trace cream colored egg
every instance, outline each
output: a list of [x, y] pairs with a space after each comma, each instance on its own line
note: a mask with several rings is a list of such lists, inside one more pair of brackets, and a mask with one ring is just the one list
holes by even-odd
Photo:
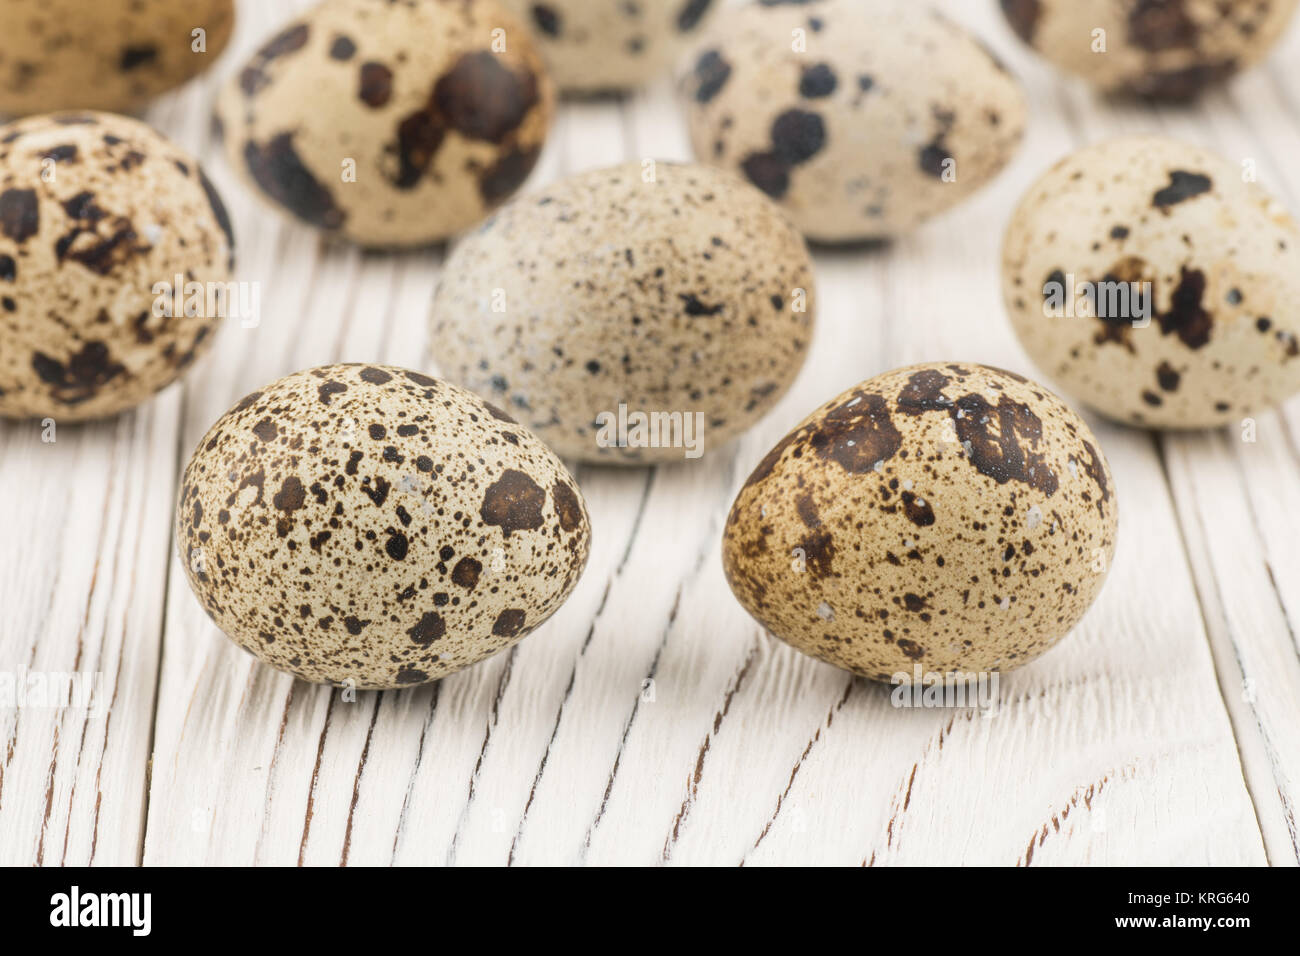
[[216, 107], [228, 158], [255, 191], [301, 221], [366, 246], [396, 247], [426, 244], [444, 239], [476, 223], [523, 184], [538, 158], [553, 112], [554, 92], [528, 31], [491, 0], [467, 0], [455, 3], [406, 0], [326, 0], [267, 40], [222, 91]]
[[1279, 39], [1297, 9], [1297, 0], [1001, 0], [1002, 9], [1015, 32], [1050, 62], [1108, 92], [1124, 92], [1157, 99], [1184, 100], [1263, 59]]
[[1239, 164], [1185, 143], [1159, 137], [1137, 136], [1092, 145], [1059, 162], [1025, 194], [1007, 230], [1003, 252], [1004, 294], [1011, 320], [1025, 348], [1047, 375], [1071, 394], [1114, 419], [1136, 425], [1165, 428], [1195, 428], [1225, 424], [1300, 392], [1300, 228], [1280, 204], [1245, 176]]
[[584, 173], [512, 202], [458, 246], [444, 268], [432, 311], [431, 362], [447, 376], [508, 409], [561, 455], [581, 460], [622, 464], [692, 460], [724, 444], [763, 416], [785, 392], [804, 362], [813, 332], [815, 304], [811, 263], [801, 237], [766, 196], [728, 172], [698, 165], [638, 162]]
[[139, 404], [176, 379], [208, 347], [224, 313], [233, 256], [233, 235], [224, 205], [195, 159], [140, 121], [107, 113], [61, 113], [29, 117], [0, 127], [0, 417], [51, 417], [60, 422], [106, 417]]
[[1082, 419], [1044, 388], [1011, 372], [960, 362], [919, 365], [888, 372], [849, 390], [813, 412], [766, 456], [740, 490], [723, 533], [723, 564], [729, 584], [742, 605], [771, 633], [810, 655], [875, 680], [912, 682], [916, 675], [993, 672], [1020, 666], [1053, 646], [1078, 622], [1100, 591], [1113, 555], [1117, 525], [1114, 483], [1098, 442]]
[[197, 447], [185, 472], [175, 518], [179, 554], [192, 588], [211, 618], [231, 639], [263, 661], [306, 680], [387, 689], [437, 679], [517, 643], [554, 613], [576, 585], [589, 555], [589, 522], [580, 491], [560, 462], [539, 440], [499, 410], [455, 386], [397, 367], [337, 364], [294, 373], [247, 396], [216, 422]]
[[234, 0], [0, 0], [0, 114], [19, 115], [76, 108], [128, 112], [141, 108], [150, 99], [189, 80], [215, 62], [230, 39], [234, 23]]
[[718, 19], [695, 55], [693, 68], [684, 81], [691, 135], [698, 159], [738, 171], [783, 206], [797, 225], [811, 239], [835, 242], [889, 237], [904, 233], [964, 200], [992, 178], [1008, 163], [1022, 139], [1027, 107], [1018, 83], [978, 40], [922, 3], [905, 0], [813, 0], [789, 4], [751, 3]]
[[537, 0], [504, 0], [506, 6], [532, 28], [554, 78], [560, 89], [581, 94], [630, 89], [650, 81], [666, 70], [721, 4], [719, 0]]

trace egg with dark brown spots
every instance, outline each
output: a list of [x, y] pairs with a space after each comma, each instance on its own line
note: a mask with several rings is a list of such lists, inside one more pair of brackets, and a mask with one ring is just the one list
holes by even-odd
[[1297, 0], [1054, 0], [1001, 0], [1001, 7], [1012, 29], [1029, 45], [1055, 65], [1111, 93], [1122, 92], [1153, 99], [1186, 100], [1263, 59], [1281, 37], [1297, 9]]
[[1101, 589], [1113, 557], [1117, 526], [1116, 494], [1110, 470], [1097, 440], [1082, 419], [1045, 388], [1012, 372], [955, 361], [900, 368], [859, 384], [816, 410], [767, 454], [738, 493], [724, 530], [723, 561], [727, 580], [740, 603], [770, 632], [803, 652], [871, 679], [912, 682], [918, 669], [924, 675], [1003, 671], [1022, 665], [1052, 647], [1080, 620]]
[[179, 377], [208, 348], [223, 316], [234, 308], [228, 283], [233, 265], [233, 237], [225, 206], [195, 159], [142, 122], [114, 114], [86, 112], [34, 116], [0, 127], [0, 417], [51, 417], [60, 422], [100, 418], [136, 406]]
[[1201, 428], [1231, 423], [1300, 391], [1300, 228], [1285, 207], [1249, 178], [1250, 168], [1197, 147], [1164, 137], [1136, 136], [1090, 145], [1055, 165], [1025, 194], [1007, 230], [1003, 252], [1003, 288], [1008, 310], [1020, 341], [1044, 372], [1065, 390], [1113, 419], [1134, 425], [1163, 428]]
[[184, 475], [175, 517], [179, 555], [194, 593], [214, 622], [235, 642], [269, 665], [307, 680], [383, 689], [436, 680], [515, 644], [544, 622], [574, 589], [588, 558], [590, 536], [588, 516], [578, 485], [552, 452], [507, 414], [454, 385], [396, 367], [355, 364], [320, 367], [288, 375], [245, 397], [216, 422], [194, 451]]
[[646, 83], [668, 68], [676, 55], [698, 34], [709, 17], [721, 6], [721, 0], [568, 0], [505, 0], [505, 5], [531, 27], [557, 84], [562, 90], [579, 93], [593, 93], [628, 89]]
[[830, 242], [886, 238], [905, 233], [965, 199], [994, 177], [1008, 163], [1022, 141], [1027, 105], [1018, 83], [976, 38], [923, 4], [904, 0], [811, 0], [805, 3], [751, 3], [721, 17], [700, 45], [683, 83], [696, 158], [737, 171], [781, 204], [808, 238]]
[[814, 328], [815, 298], [811, 263], [801, 236], [764, 195], [729, 172], [691, 164], [636, 162], [580, 174], [512, 202], [458, 246], [444, 268], [432, 311], [431, 361], [444, 374], [506, 408], [565, 458], [620, 464], [697, 460], [752, 425], [778, 401], [803, 365]]
[[327, 0], [267, 39], [221, 92], [216, 110], [229, 161], [257, 193], [300, 221], [368, 247], [405, 247], [440, 241], [472, 225], [516, 191], [530, 173], [540, 153], [553, 113], [555, 91], [526, 28], [502, 11], [495, 0], [464, 0], [456, 3], [407, 0]]
[[232, 35], [235, 13], [232, 0], [0, 0], [0, 114], [20, 115], [76, 108], [125, 112], [137, 110], [154, 97], [191, 79], [217, 61]]

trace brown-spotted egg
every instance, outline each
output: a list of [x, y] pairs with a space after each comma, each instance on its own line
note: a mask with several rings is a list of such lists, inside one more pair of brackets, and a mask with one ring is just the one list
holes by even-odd
[[564, 92], [591, 93], [628, 89], [646, 83], [665, 70], [702, 27], [708, 17], [722, 5], [718, 0], [535, 0], [503, 0], [508, 8], [531, 26], [556, 83]]
[[155, 96], [181, 84], [207, 68], [218, 58], [233, 34], [235, 0], [0, 0], [0, 114], [19, 115], [76, 108], [127, 112], [138, 109]]
[[750, 3], [720, 17], [701, 45], [683, 85], [696, 158], [738, 171], [780, 204], [810, 239], [832, 242], [884, 238], [907, 232], [973, 194], [1007, 164], [1020, 144], [1026, 120], [1026, 103], [1018, 83], [977, 39], [924, 4], [907, 0], [813, 0], [803, 3]]
[[[592, 461], [628, 464], [693, 459], [749, 428], [779, 400], [804, 363], [814, 326], [815, 301], [811, 263], [801, 236], [764, 195], [727, 171], [691, 164], [640, 162], [582, 173], [512, 202], [459, 244], [444, 268], [432, 311], [431, 361], [441, 372], [506, 408], [563, 456]], [[652, 427], [638, 433], [638, 416], [646, 416]]]
[[764, 457], [733, 503], [724, 533], [723, 560], [727, 580], [740, 603], [771, 633], [812, 656], [873, 679], [912, 681], [916, 667], [929, 674], [1007, 670], [1025, 663], [1054, 645], [1081, 618], [1102, 587], [1115, 545], [1117, 514], [1113, 479], [1097, 441], [1082, 419], [1044, 388], [1015, 374], [968, 362], [921, 364], [892, 371], [859, 384], [816, 410]]
[[1300, 228], [1280, 203], [1248, 178], [1250, 168], [1191, 145], [1158, 136], [1133, 136], [1088, 146], [1055, 165], [1025, 194], [1007, 229], [1003, 252], [1003, 293], [1015, 331], [1034, 361], [1065, 390], [1113, 419], [1135, 425], [1165, 428], [1209, 427], [1237, 421], [1252, 410], [1278, 403], [1300, 389]]
[[1279, 39], [1295, 13], [1298, 0], [1001, 0], [1001, 8], [1016, 34], [1054, 64], [1108, 92], [1125, 92], [1154, 99], [1185, 100], [1264, 58]]
[[52, 417], [61, 422], [106, 417], [141, 403], [180, 376], [209, 346], [225, 307], [235, 300], [208, 293], [228, 294], [234, 242], [225, 207], [195, 159], [143, 123], [117, 114], [71, 112], [29, 117], [0, 127], [0, 417]]
[[185, 472], [175, 517], [178, 550], [191, 586], [208, 614], [230, 638], [263, 661], [306, 680], [387, 689], [434, 680], [515, 644], [550, 617], [576, 585], [589, 555], [589, 520], [578, 486], [553, 453], [506, 414], [464, 390], [406, 369], [373, 365], [334, 365], [297, 372], [245, 397], [216, 422], [197, 447]]
[[222, 91], [216, 107], [229, 161], [258, 193], [301, 221], [366, 246], [401, 247], [437, 242], [477, 222], [520, 187], [538, 159], [552, 116], [555, 92], [528, 31], [491, 0], [428, 3], [423, 0], [326, 0], [267, 40]]

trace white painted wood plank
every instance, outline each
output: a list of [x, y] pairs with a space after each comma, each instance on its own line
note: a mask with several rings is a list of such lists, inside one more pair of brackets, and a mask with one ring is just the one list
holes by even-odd
[[[29, 698], [25, 707], [0, 706], [0, 865], [51, 863], [129, 865], [140, 860], [175, 472], [176, 439], [181, 411], [181, 387], [175, 384], [153, 400], [113, 420], [81, 425], [56, 423], [53, 443], [43, 442], [40, 422], [0, 423], [0, 581], [6, 613], [0, 627], [0, 670], [9, 682], [56, 681], [75, 672], [95, 689], [91, 708], [41, 706]], [[160, 100], [145, 118], [192, 152], [201, 153], [206, 91], [200, 83]]]
[[[303, 724], [323, 725], [331, 691], [299, 684], [258, 664], [215, 629], [193, 597], [174, 554], [169, 563], [169, 582], [144, 859], [146, 863], [256, 862], [266, 841], [277, 847], [289, 844], [268, 811], [284, 772], [277, 745], [283, 735], [295, 734]], [[185, 380], [186, 411], [172, 468], [177, 475], [205, 430], [242, 395], [303, 365], [332, 360], [342, 338], [342, 321], [356, 278], [358, 251], [339, 246], [323, 256], [317, 234], [277, 216], [237, 180], [212, 142], [204, 160], [229, 209], [237, 241], [237, 277], [260, 289], [261, 321], [255, 329], [227, 320], [209, 358]], [[294, 12], [290, 6], [241, 5], [236, 36], [214, 83], [241, 65], [243, 57]], [[301, 781], [303, 811], [296, 818], [295, 848], [303, 842], [311, 763], [304, 777], [295, 764], [287, 791]]]
[[1295, 515], [1300, 507], [1300, 483], [1284, 484], [1276, 479], [1295, 469], [1294, 448], [1286, 437], [1279, 415], [1271, 412], [1258, 416], [1259, 442], [1245, 446], [1231, 430], [1165, 440], [1166, 455], [1199, 592], [1212, 639], [1223, 695], [1236, 729], [1244, 767], [1271, 863], [1295, 865], [1297, 858], [1297, 769], [1300, 765], [1296, 728], [1300, 726], [1300, 665], [1297, 661], [1293, 620], [1283, 602], [1294, 595], [1295, 553], [1296, 528], [1292, 522], [1272, 520], [1272, 516]]
[[[1296, 632], [1300, 614], [1300, 511], [1296, 511], [1296, 493], [1300, 485], [1300, 456], [1296, 456], [1300, 401], [1292, 400], [1282, 410], [1257, 413], [1257, 444], [1244, 443], [1239, 427], [1213, 435], [1167, 436], [1162, 441], [1210, 630], [1224, 696], [1238, 733], [1239, 744], [1271, 863], [1293, 865], [1297, 862], [1296, 781], [1300, 771], [1300, 738], [1294, 712], [1300, 673]], [[1295, 213], [1300, 211], [1300, 172], [1290, 160], [1300, 146], [1300, 83], [1288, 66], [1300, 53], [1300, 24], [1295, 23], [1267, 64], [1238, 77], [1222, 91], [1207, 97], [1199, 110], [1161, 109], [1162, 127], [1169, 133], [1256, 167], [1261, 185], [1283, 201]], [[1259, 694], [1259, 681], [1278, 692]]]
[[[610, 576], [639, 524], [638, 504], [650, 479], [647, 472], [608, 472], [602, 469], [579, 468], [575, 472], [587, 500], [593, 528], [593, 550], [586, 574], [562, 609], [526, 642], [511, 651], [494, 682], [490, 708], [472, 740], [478, 747], [467, 787], [452, 793], [456, 816], [449, 821], [415, 820], [408, 822], [409, 840], [404, 833], [399, 863], [441, 858], [450, 863], [505, 863], [514, 861], [518, 836], [531, 812], [536, 781], [549, 763], [551, 739], [569, 702], [592, 639], [593, 622], [606, 604]], [[612, 165], [627, 157], [619, 101], [600, 98], [564, 102], [551, 147], [558, 159], [541, 173], [556, 178], [574, 171]], [[416, 791], [420, 800], [436, 801], [457, 776], [437, 752], [422, 768]], [[460, 747], [450, 755], [460, 764], [467, 756]]]
[[55, 443], [42, 443], [40, 423], [0, 424], [0, 500], [4, 503], [4, 546], [0, 551], [0, 581], [4, 581], [4, 625], [0, 629], [0, 657], [5, 673], [25, 685], [30, 676], [53, 682], [60, 675], [81, 674], [93, 690], [89, 707], [56, 707], [54, 700], [31, 697], [25, 706], [0, 708], [0, 864], [133, 864], [138, 861], [161, 621], [160, 617], [173, 486], [174, 441], [180, 395], [174, 388], [146, 408], [105, 423], [57, 426]]
[[[347, 853], [353, 794], [382, 697], [360, 694], [354, 702], [329, 688], [312, 687], [272, 673], [236, 649], [201, 613], [176, 562], [172, 564], [174, 599], [169, 605], [146, 861], [155, 862], [339, 863]], [[208, 425], [243, 393], [295, 369], [342, 360], [376, 360], [385, 353], [384, 336], [397, 320], [398, 277], [410, 269], [425, 279], [420, 298], [431, 295], [430, 257], [425, 253], [376, 258], [345, 246], [324, 247], [302, 227], [285, 224], [284, 256], [267, 260], [263, 323], [258, 329], [238, 331], [257, 340], [251, 349], [234, 335], [224, 341], [213, 368], [226, 370], [225, 380], [206, 382], [203, 401], [219, 405], [199, 424], [186, 423], [185, 448], [192, 448]], [[401, 752], [384, 737], [383, 755]]]
[[767, 449], [821, 401], [874, 372], [884, 357], [877, 351], [883, 313], [869, 270], [863, 271], [856, 255], [826, 255], [818, 260], [819, 325], [808, 363], [796, 384], [770, 416], [728, 450], [712, 449], [696, 464], [659, 469], [666, 493], [650, 505], [663, 514], [655, 526], [668, 522], [673, 512], [686, 511], [688, 532], [671, 524], [668, 538], [641, 542], [633, 555], [643, 574], [629, 561], [630, 602], [647, 589], [634, 583], [655, 567], [675, 570], [674, 620], [654, 638], [655, 701], [639, 706], [621, 744], [620, 761], [585, 858], [594, 863], [675, 861], [736, 863], [760, 830], [816, 724], [844, 690], [849, 676], [803, 656], [764, 634], [731, 597], [720, 568], [720, 532], [735, 491]]
[[[1270, 863], [1296, 865], [1300, 860], [1297, 814], [1300, 790], [1300, 648], [1296, 635], [1300, 612], [1300, 466], [1293, 427], [1300, 401], [1291, 401], [1283, 411], [1265, 410], [1254, 415], [1254, 442], [1244, 441], [1241, 426], [1192, 435], [1168, 434], [1159, 438], [1213, 651], [1223, 700], [1234, 726], [1243, 765]], [[1300, 214], [1300, 175], [1288, 160], [1300, 143], [1300, 117], [1287, 98], [1300, 87], [1281, 66], [1300, 45], [1299, 23], [1270, 64], [1237, 77], [1223, 89], [1206, 95], [1195, 107], [1115, 107], [1082, 98], [1077, 114], [1081, 133], [1091, 141], [1121, 132], [1156, 131], [1214, 150], [1234, 162], [1254, 167], [1261, 185]]]

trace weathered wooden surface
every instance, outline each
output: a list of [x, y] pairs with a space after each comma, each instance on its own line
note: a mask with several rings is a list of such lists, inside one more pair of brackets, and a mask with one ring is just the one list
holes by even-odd
[[[989, 3], [950, 0], [942, 5], [985, 37], [1025, 81], [1034, 107], [1029, 139], [1014, 165], [991, 187], [945, 219], [885, 248], [816, 251], [821, 312], [813, 353], [795, 388], [751, 434], [692, 463], [642, 470], [577, 469], [596, 529], [591, 563], [575, 594], [553, 619], [514, 650], [427, 688], [356, 695], [299, 683], [256, 664], [216, 631], [190, 593], [171, 547], [170, 513], [178, 474], [199, 436], [235, 399], [267, 381], [302, 367], [345, 359], [427, 367], [425, 319], [442, 254], [373, 255], [331, 245], [270, 213], [238, 186], [210, 144], [206, 117], [215, 85], [291, 5], [245, 4], [234, 51], [209, 75], [152, 109], [149, 120], [205, 159], [232, 212], [240, 247], [240, 277], [262, 285], [262, 325], [225, 328], [213, 355], [153, 403], [109, 423], [60, 429], [50, 445], [35, 424], [0, 425], [0, 672], [99, 672], [98, 709], [0, 708], [0, 863], [722, 863], [1255, 863], [1296, 864], [1300, 764], [1300, 404], [1257, 416], [1257, 441], [1244, 443], [1239, 430], [1163, 438], [1092, 421], [1114, 469], [1122, 511], [1119, 549], [1106, 591], [1075, 633], [1041, 660], [1003, 677], [992, 710], [895, 710], [886, 688], [854, 680], [765, 636], [732, 599], [720, 572], [719, 529], [734, 492], [762, 453], [809, 410], [847, 386], [893, 366], [935, 358], [983, 361], [1038, 375], [1013, 338], [999, 299], [998, 241], [1012, 206], [1032, 178], [1074, 146], [1131, 129], [1160, 129], [1258, 162], [1263, 184], [1300, 210], [1300, 90], [1298, 29], [1271, 62], [1190, 110], [1147, 110], [1104, 103], [1022, 51]], [[627, 100], [567, 103], [530, 189], [568, 172], [633, 158], [690, 156], [668, 82]]]

